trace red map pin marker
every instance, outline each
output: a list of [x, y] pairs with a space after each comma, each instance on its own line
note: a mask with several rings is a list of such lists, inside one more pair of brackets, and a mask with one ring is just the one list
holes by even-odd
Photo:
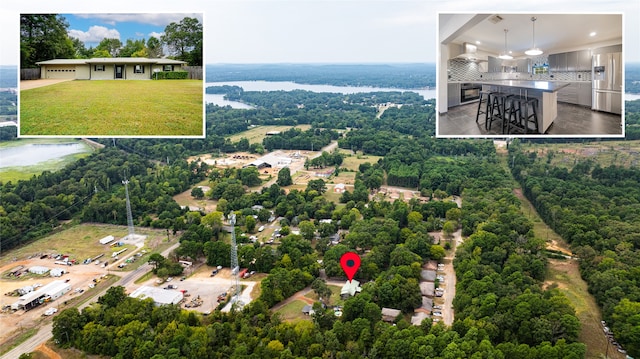
[[350, 282], [352, 280], [355, 274], [359, 268], [361, 262], [360, 258], [356, 253], [352, 252], [347, 252], [341, 256], [340, 263], [342, 268], [346, 274]]

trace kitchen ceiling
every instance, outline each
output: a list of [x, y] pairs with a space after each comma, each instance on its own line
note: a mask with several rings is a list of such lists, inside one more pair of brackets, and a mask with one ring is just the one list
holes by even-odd
[[[535, 25], [535, 46], [543, 50], [545, 54], [588, 48], [593, 45], [622, 39], [622, 15], [618, 14], [538, 14], [528, 13], [508, 14], [496, 13], [491, 14], [439, 14], [440, 30], [451, 28], [452, 24], [460, 25], [457, 30], [445, 35], [446, 39], [441, 35], [441, 43], [446, 44], [450, 43], [461, 44], [465, 42], [477, 44], [478, 50], [498, 54], [504, 50], [504, 29], [508, 29], [508, 48], [514, 57], [520, 57], [527, 56], [523, 53], [532, 46], [532, 34], [533, 30], [531, 16], [537, 17]], [[595, 31], [594, 37], [589, 35]]]

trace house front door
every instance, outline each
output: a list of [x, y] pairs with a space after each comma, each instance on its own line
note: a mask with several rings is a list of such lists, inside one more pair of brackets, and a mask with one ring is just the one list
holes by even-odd
[[118, 79], [122, 79], [123, 77], [123, 66], [121, 65], [115, 65], [115, 78]]

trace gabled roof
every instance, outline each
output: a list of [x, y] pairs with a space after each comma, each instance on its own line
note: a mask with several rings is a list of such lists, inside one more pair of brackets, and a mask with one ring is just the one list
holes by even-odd
[[171, 64], [175, 65], [186, 64], [185, 61], [161, 58], [128, 57], [116, 57], [114, 58], [102, 58], [80, 59], [56, 59], [37, 62], [35, 63], [39, 65], [68, 65], [91, 64], [126, 64], [130, 63], [143, 64], [154, 64], [167, 65]]

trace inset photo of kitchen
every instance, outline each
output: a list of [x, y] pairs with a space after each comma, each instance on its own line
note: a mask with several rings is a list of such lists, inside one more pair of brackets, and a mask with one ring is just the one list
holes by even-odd
[[443, 137], [624, 137], [623, 82], [624, 63], [623, 14], [475, 13], [440, 13], [438, 17], [437, 110], [436, 137]]

